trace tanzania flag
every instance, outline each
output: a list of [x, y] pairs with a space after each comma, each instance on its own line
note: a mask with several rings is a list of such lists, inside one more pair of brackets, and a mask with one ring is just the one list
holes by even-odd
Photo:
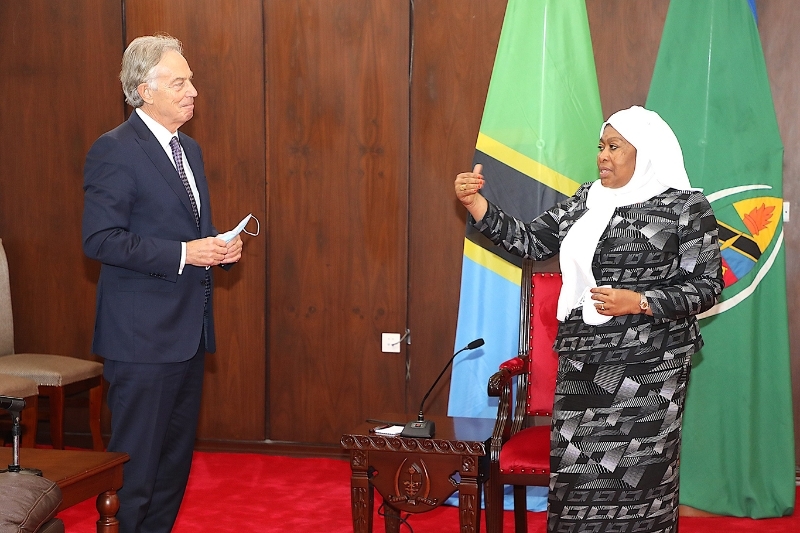
[[706, 346], [695, 356], [684, 418], [680, 503], [714, 513], [759, 518], [792, 514], [795, 497], [795, 473], [782, 216], [782, 147], [756, 22], [748, 0], [671, 0], [646, 107], [656, 111], [672, 126], [683, 148], [687, 171], [693, 186], [704, 188], [719, 222], [725, 287], [718, 305], [703, 315], [700, 325]]
[[[573, 194], [581, 183], [595, 179], [597, 175], [595, 159], [602, 117], [596, 73], [584, 0], [509, 0], [507, 7], [473, 161], [482, 164], [485, 183], [482, 194], [507, 212], [523, 220], [531, 220], [559, 201]], [[448, 413], [452, 416], [495, 418], [497, 409], [496, 399], [490, 400], [486, 392], [489, 377], [497, 371], [500, 363], [517, 355], [519, 337], [521, 260], [502, 251], [474, 230], [468, 221], [464, 246], [460, 304], [455, 345], [458, 350], [479, 336], [485, 339], [485, 348], [462, 354], [453, 364]], [[546, 488], [530, 487], [528, 493], [528, 509], [540, 511], [546, 509]], [[505, 508], [512, 508], [512, 494], [507, 490]]]
[[[597, 175], [595, 159], [602, 116], [594, 61], [584, 0], [509, 0], [507, 7], [477, 142], [474, 163], [482, 163], [485, 180], [483, 194], [507, 212], [523, 220], [531, 220], [560, 200], [572, 195], [581, 183], [595, 179]], [[485, 348], [460, 355], [453, 365], [448, 412], [452, 416], [495, 418], [496, 402], [491, 403], [486, 393], [488, 380], [502, 362], [518, 355], [521, 261], [503, 252], [474, 230], [468, 222], [464, 247], [460, 305], [455, 345], [460, 348], [479, 336], [485, 339]]]

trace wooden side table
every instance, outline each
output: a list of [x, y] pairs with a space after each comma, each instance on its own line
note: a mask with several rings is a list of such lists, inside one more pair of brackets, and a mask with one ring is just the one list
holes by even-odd
[[[351, 501], [354, 533], [372, 533], [375, 487], [384, 500], [386, 533], [398, 533], [400, 524], [400, 513], [422, 513], [438, 507], [457, 490], [459, 491], [459, 520], [461, 533], [478, 533], [480, 529], [481, 494], [482, 485], [488, 478], [489, 463], [486, 451], [494, 423], [494, 419], [455, 418], [431, 416], [436, 425], [436, 435], [431, 439], [378, 435], [369, 431], [375, 427], [375, 423], [364, 423], [351, 432], [342, 436], [341, 445], [350, 452], [351, 478]], [[416, 420], [416, 415], [384, 414], [378, 419], [397, 422]]]
[[[56, 483], [62, 491], [63, 500], [57, 511], [60, 511], [95, 496], [99, 517], [97, 528], [97, 533], [115, 533], [119, 531], [119, 523], [115, 516], [120, 505], [116, 492], [122, 485], [123, 465], [129, 458], [128, 453], [28, 448], [22, 448], [20, 452], [20, 466], [28, 468], [36, 468], [42, 471], [44, 477]], [[4, 467], [12, 461], [12, 449], [0, 447], [0, 464]]]

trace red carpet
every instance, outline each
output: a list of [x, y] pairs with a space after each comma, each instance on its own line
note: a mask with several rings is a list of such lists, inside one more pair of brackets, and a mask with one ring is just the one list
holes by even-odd
[[[183, 505], [173, 533], [237, 533], [241, 532], [352, 533], [349, 486], [349, 465], [346, 461], [316, 458], [292, 458], [264, 455], [196, 452], [192, 472]], [[796, 509], [792, 517], [756, 520], [744, 518], [681, 518], [680, 533], [779, 533], [800, 532], [800, 511]], [[457, 508], [440, 507], [430, 512], [412, 515], [408, 520], [415, 533], [459, 533]], [[66, 526], [66, 533], [95, 533], [97, 516], [93, 499], [59, 513]], [[529, 513], [529, 533], [545, 533], [545, 513]], [[505, 512], [504, 533], [513, 533], [513, 517], [511, 512]], [[376, 513], [373, 529], [376, 533], [384, 531], [384, 521]], [[376, 492], [376, 511], [381, 500]], [[401, 526], [401, 532], [409, 533], [409, 529]], [[480, 530], [485, 531], [484, 515]]]

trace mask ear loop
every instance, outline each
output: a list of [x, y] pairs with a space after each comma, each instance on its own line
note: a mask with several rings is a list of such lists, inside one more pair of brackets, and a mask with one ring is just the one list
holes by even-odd
[[256, 221], [257, 225], [256, 233], [252, 233], [245, 228], [243, 228], [243, 231], [247, 234], [253, 236], [258, 236], [260, 232], [260, 223], [258, 219], [254, 216], [250, 215], [251, 219]]

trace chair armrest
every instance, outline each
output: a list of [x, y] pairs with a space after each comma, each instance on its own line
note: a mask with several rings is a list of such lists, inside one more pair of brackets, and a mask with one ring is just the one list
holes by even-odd
[[490, 462], [496, 464], [499, 460], [499, 456], [501, 445], [510, 438], [513, 430], [513, 413], [511, 401], [512, 397], [511, 391], [512, 379], [516, 376], [524, 374], [527, 370], [527, 360], [521, 357], [516, 357], [501, 363], [496, 373], [490, 377], [487, 387], [489, 397], [498, 397], [498, 408], [490, 444]]
[[490, 397], [499, 397], [504, 387], [509, 384], [512, 378], [522, 373], [525, 369], [525, 362], [521, 357], [516, 357], [499, 364], [499, 371], [492, 375], [489, 379], [487, 388], [487, 392]]

